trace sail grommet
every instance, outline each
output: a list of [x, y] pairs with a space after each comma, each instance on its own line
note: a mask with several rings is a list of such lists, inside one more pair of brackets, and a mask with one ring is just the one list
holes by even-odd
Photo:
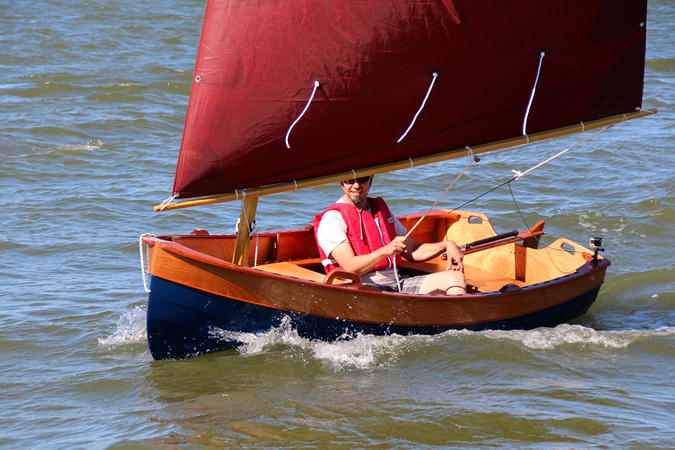
[[195, 82], [197, 83], [201, 82], [202, 78], [200, 75], [196, 75], [195, 78]]

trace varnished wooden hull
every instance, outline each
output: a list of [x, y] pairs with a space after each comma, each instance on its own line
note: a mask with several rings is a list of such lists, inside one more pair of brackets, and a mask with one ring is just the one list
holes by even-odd
[[334, 340], [345, 335], [349, 336], [358, 333], [379, 335], [390, 334], [436, 334], [452, 329], [484, 330], [489, 329], [530, 329], [545, 326], [553, 326], [573, 319], [585, 313], [596, 298], [599, 287], [556, 305], [529, 313], [498, 320], [464, 324], [406, 325], [361, 322], [322, 317], [296, 312], [286, 311], [215, 295], [158, 278], [152, 277], [147, 323], [149, 347], [154, 359], [179, 359], [235, 347], [240, 343], [236, 340], [228, 338], [222, 331], [254, 333], [264, 331], [281, 324], [284, 317], [288, 317], [300, 336], [311, 339]]
[[[195, 236], [148, 238], [149, 271], [151, 276], [147, 321], [148, 344], [154, 359], [181, 358], [237, 346], [236, 332], [259, 333], [279, 325], [285, 316], [302, 337], [330, 340], [357, 333], [378, 334], [434, 334], [450, 329], [529, 329], [542, 326], [554, 326], [583, 314], [595, 300], [609, 264], [608, 260], [591, 261], [589, 257], [569, 256], [567, 250], [554, 265], [565, 272], [550, 279], [537, 279], [535, 271], [547, 258], [536, 259], [542, 250], [526, 249], [532, 262], [530, 268], [501, 273], [489, 265], [502, 258], [524, 252], [516, 247], [496, 251], [484, 261], [467, 257], [467, 280], [480, 286], [480, 273], [494, 274], [494, 283], [483, 284], [484, 290], [458, 296], [412, 295], [378, 291], [357, 284], [331, 285], [294, 274], [267, 272], [276, 264], [260, 265], [256, 268], [236, 265], [218, 257], [215, 251], [210, 255], [198, 250], [216, 248], [229, 237]], [[263, 236], [274, 240], [274, 261], [286, 260], [282, 249], [289, 235], [276, 233]], [[294, 232], [304, 240], [308, 233], [306, 229]], [[448, 216], [438, 215], [437, 220], [448, 220]], [[472, 230], [461, 229], [462, 234]]]

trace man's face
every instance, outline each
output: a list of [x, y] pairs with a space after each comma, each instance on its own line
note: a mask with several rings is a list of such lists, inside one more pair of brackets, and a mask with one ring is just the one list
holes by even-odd
[[363, 177], [342, 181], [341, 183], [345, 196], [350, 199], [355, 206], [361, 207], [365, 207], [365, 204], [372, 179], [372, 177]]

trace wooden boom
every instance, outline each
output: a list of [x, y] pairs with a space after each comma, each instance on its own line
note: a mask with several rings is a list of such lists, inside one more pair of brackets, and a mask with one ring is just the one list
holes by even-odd
[[[301, 180], [251, 188], [244, 190], [247, 196], [261, 196], [290, 191], [302, 188], [312, 187], [352, 178], [377, 174], [448, 160], [466, 155], [466, 148], [457, 148], [442, 152], [401, 161], [358, 169], [354, 171], [345, 171], [329, 175]], [[631, 113], [612, 116], [584, 123], [576, 124], [533, 134], [478, 145], [470, 147], [474, 153], [483, 153], [496, 150], [559, 137], [603, 127], [646, 116], [656, 113], [657, 109], [645, 109]], [[240, 192], [221, 194], [157, 206], [153, 207], [155, 212], [226, 202], [236, 200], [243, 196]]]

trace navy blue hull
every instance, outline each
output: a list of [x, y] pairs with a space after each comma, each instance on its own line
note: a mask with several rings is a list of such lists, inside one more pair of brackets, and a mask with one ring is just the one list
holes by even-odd
[[565, 303], [533, 313], [498, 321], [462, 326], [395, 326], [343, 321], [284, 311], [231, 299], [194, 289], [153, 276], [151, 280], [147, 319], [148, 344], [154, 359], [177, 359], [234, 347], [240, 343], [235, 340], [227, 340], [218, 330], [238, 332], [260, 332], [279, 325], [284, 317], [288, 316], [300, 336], [311, 339], [334, 340], [343, 335], [359, 333], [380, 335], [387, 334], [435, 334], [451, 329], [481, 330], [486, 329], [530, 329], [542, 326], [554, 326], [582, 315], [596, 299], [599, 289], [594, 289]]

